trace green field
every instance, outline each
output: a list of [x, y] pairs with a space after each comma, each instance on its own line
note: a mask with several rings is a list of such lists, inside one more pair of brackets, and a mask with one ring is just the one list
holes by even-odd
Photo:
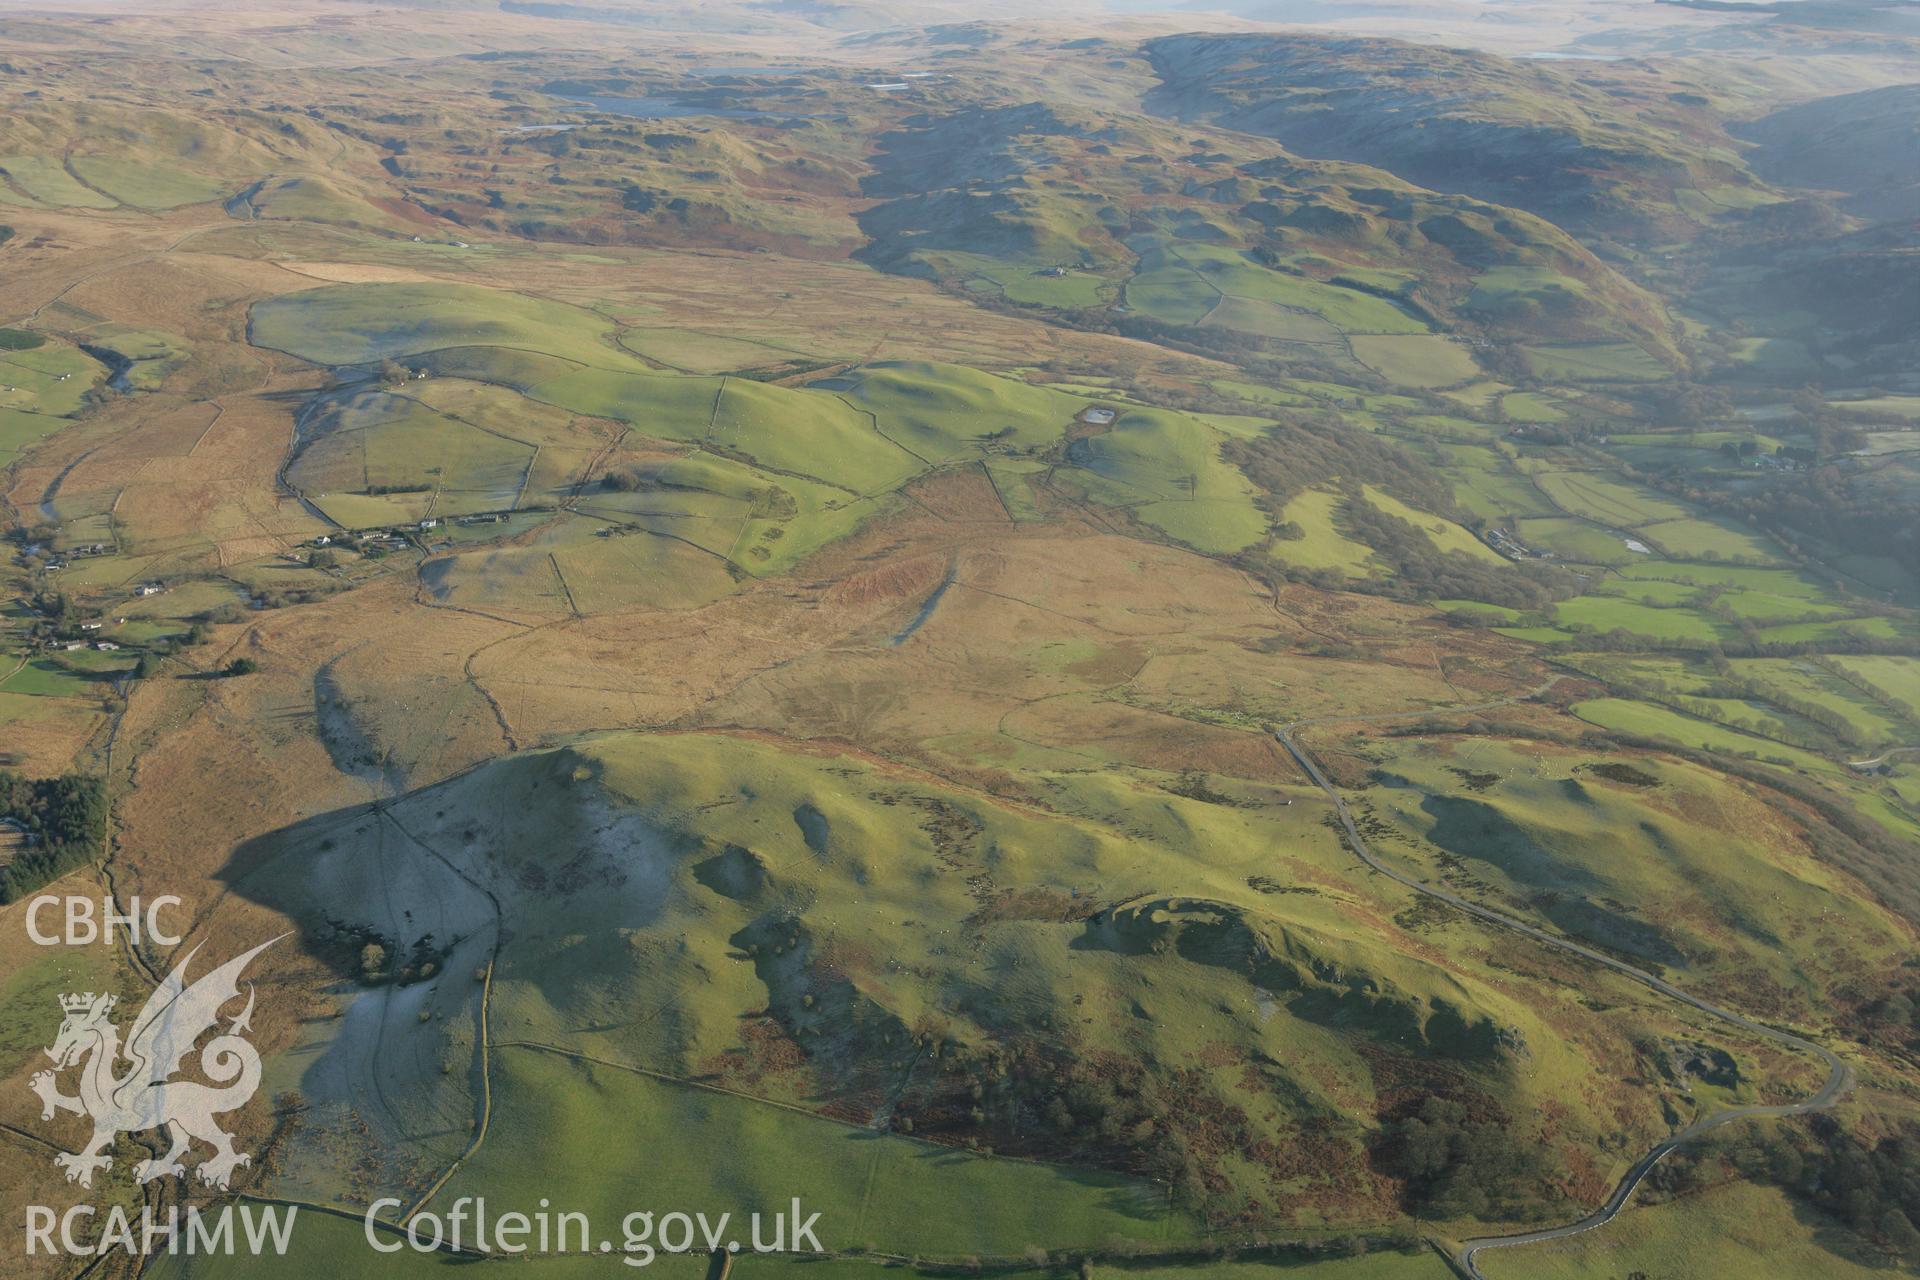
[[1904, 708], [1909, 719], [1920, 721], [1920, 659], [1908, 657], [1835, 655], [1830, 661], [1857, 680], [1871, 687], [1884, 699]]
[[1839, 606], [1812, 602], [1800, 597], [1763, 591], [1733, 590], [1719, 597], [1720, 602], [1739, 616], [1760, 623], [1829, 619], [1847, 616], [1851, 611]]
[[986, 443], [1008, 451], [1026, 451], [1055, 442], [1085, 404], [1085, 399], [952, 365], [923, 362], [884, 362], [860, 366], [830, 383], [839, 399], [871, 415], [881, 434], [913, 455], [936, 465], [979, 456]]
[[1876, 640], [1896, 640], [1903, 634], [1900, 623], [1885, 616], [1869, 616], [1828, 621], [1796, 623], [1762, 628], [1759, 633], [1763, 640], [1784, 643], [1804, 643], [1858, 636]]
[[25, 194], [38, 202], [52, 206], [109, 209], [115, 207], [116, 201], [113, 197], [94, 190], [68, 172], [60, 159], [55, 156], [0, 156], [0, 172]]
[[673, 327], [636, 327], [623, 330], [619, 336], [620, 345], [649, 360], [678, 371], [710, 374], [774, 366], [803, 357], [804, 353], [770, 344], [724, 335]]
[[1122, 411], [1110, 431], [1078, 441], [1068, 455], [1078, 469], [1056, 475], [1056, 482], [1078, 486], [1090, 502], [1130, 508], [1139, 519], [1177, 540], [1203, 550], [1228, 554], [1254, 544], [1263, 536], [1268, 522], [1255, 503], [1255, 491], [1244, 475], [1219, 455], [1223, 434], [1187, 415], [1132, 408]]
[[1738, 340], [1731, 349], [1735, 365], [1742, 371], [1760, 375], [1779, 384], [1816, 377], [1822, 373], [1822, 365], [1801, 341], [1788, 338], [1749, 337]]
[[1601, 343], [1580, 345], [1535, 345], [1525, 348], [1533, 371], [1538, 377], [1559, 381], [1615, 381], [1636, 382], [1657, 380], [1669, 373], [1666, 366], [1637, 346], [1623, 343]]
[[483, 545], [454, 556], [436, 559], [422, 567], [421, 580], [438, 600], [460, 606], [562, 614], [592, 614], [635, 607], [694, 608], [739, 590], [741, 576], [730, 571], [725, 549], [742, 538], [743, 515], [697, 528], [693, 518], [656, 516], [601, 534], [607, 511], [587, 508], [577, 516], [563, 516], [542, 527], [528, 545], [499, 548]]
[[1291, 308], [1269, 300], [1224, 296], [1206, 313], [1202, 323], [1207, 326], [1228, 329], [1282, 341], [1327, 344], [1339, 343], [1341, 336], [1340, 330], [1318, 314]]
[[1735, 1183], [1657, 1205], [1631, 1208], [1604, 1229], [1550, 1243], [1482, 1252], [1476, 1260], [1489, 1280], [1618, 1280], [1623, 1276], [1672, 1277], [1765, 1276], [1779, 1280], [1865, 1280], [1890, 1274], [1886, 1268], [1857, 1261], [1826, 1246], [1839, 1233], [1835, 1223], [1798, 1205], [1778, 1189]]
[[1463, 304], [1465, 310], [1499, 316], [1577, 311], [1589, 301], [1590, 291], [1583, 282], [1542, 265], [1514, 264], [1493, 267], [1475, 276], [1472, 291]]
[[5, 667], [13, 673], [0, 680], [0, 691], [12, 694], [61, 697], [97, 697], [108, 691], [113, 676], [129, 672], [136, 663], [133, 655], [80, 651], [32, 658], [16, 671], [13, 661], [5, 661]]
[[1834, 401], [1835, 407], [1856, 413], [1908, 421], [1920, 421], [1920, 396], [1908, 395], [1888, 395], [1854, 400]]
[[1597, 474], [1580, 472], [1555, 472], [1535, 476], [1535, 482], [1563, 510], [1608, 526], [1630, 529], [1656, 521], [1680, 519], [1688, 515], [1686, 508], [1643, 488]]
[[[1620, 786], [1601, 770], [1610, 762], [1555, 753], [1542, 758], [1512, 744], [1489, 743], [1472, 753], [1472, 769], [1486, 779], [1463, 791], [1459, 767], [1449, 751], [1400, 744], [1385, 772], [1387, 781], [1367, 793], [1374, 815], [1421, 835], [1423, 854], [1408, 854], [1423, 874], [1441, 873], [1436, 855], [1482, 892], [1573, 934], [1673, 972], [1734, 984], [1747, 975], [1769, 984], [1776, 1009], [1817, 1017], [1835, 952], [1867, 965], [1889, 961], [1902, 951], [1901, 926], [1881, 908], [1857, 903], [1839, 906], [1836, 873], [1790, 841], [1772, 841], [1756, 831], [1745, 840], [1728, 841], [1709, 808], [1722, 794], [1720, 778], [1709, 770], [1673, 761], [1634, 761], [1644, 783]], [[1595, 713], [1593, 703], [1575, 708], [1585, 718]], [[1647, 806], [1650, 791], [1664, 803]]]
[[1648, 703], [1606, 697], [1579, 703], [1570, 708], [1577, 717], [1603, 727], [1646, 738], [1671, 740], [1683, 746], [1788, 764], [1816, 775], [1832, 775], [1838, 766], [1809, 752], [1701, 720]]
[[1580, 563], [1614, 566], [1626, 566], [1643, 557], [1628, 549], [1621, 538], [1595, 528], [1585, 521], [1570, 518], [1524, 517], [1514, 521], [1515, 531], [1520, 541], [1531, 549], [1550, 552], [1564, 560]]
[[1397, 425], [1414, 430], [1438, 440], [1458, 443], [1467, 442], [1491, 442], [1502, 434], [1501, 429], [1494, 425], [1455, 416], [1434, 414], [1407, 415], [1399, 419]]
[[1422, 531], [1438, 552], [1462, 555], [1486, 564], [1504, 567], [1510, 562], [1467, 529], [1451, 521], [1412, 508], [1384, 491], [1372, 486], [1364, 486], [1363, 491], [1368, 502], [1383, 513], [1413, 525]]
[[218, 199], [233, 191], [233, 184], [216, 182], [174, 166], [165, 166], [114, 156], [83, 155], [72, 157], [72, 168], [89, 186], [104, 192], [123, 203], [137, 208], [166, 209]]
[[1662, 641], [1693, 642], [1702, 644], [1729, 639], [1728, 629], [1701, 613], [1682, 607], [1657, 607], [1608, 597], [1583, 597], [1558, 603], [1554, 608], [1554, 616], [1559, 623], [1604, 633], [1616, 629]]
[[1751, 530], [1727, 520], [1704, 518], [1673, 519], [1645, 525], [1637, 531], [1645, 540], [1679, 559], [1735, 560], [1739, 562], [1769, 564], [1778, 563], [1781, 557], [1771, 542]]
[[943, 275], [959, 279], [966, 287], [986, 290], [1019, 304], [1063, 308], [1099, 306], [1110, 286], [1103, 276], [1075, 269], [1062, 269], [1062, 275], [1050, 274], [1054, 264], [1039, 264], [1023, 260], [1007, 261], [986, 255], [949, 249], [923, 254], [931, 266]]
[[1317, 402], [1313, 397], [1238, 379], [1210, 379], [1206, 384], [1209, 388], [1253, 404], [1280, 407], [1311, 407]]
[[[1210, 1261], [1179, 1264], [1134, 1257], [1096, 1265], [1094, 1276], [1110, 1275], [1128, 1280], [1445, 1280], [1453, 1274], [1440, 1258], [1424, 1247], [1405, 1251], [1381, 1250], [1355, 1257], [1308, 1261]], [[339, 1280], [442, 1280], [456, 1272], [466, 1274], [477, 1263], [472, 1257], [405, 1249], [385, 1254], [368, 1246], [358, 1215], [326, 1215], [304, 1209], [296, 1219], [287, 1264], [308, 1274], [322, 1272]], [[746, 1280], [941, 1280], [954, 1274], [954, 1263], [918, 1266], [893, 1260], [841, 1255], [755, 1255], [746, 1248], [734, 1257], [729, 1275]], [[191, 1257], [162, 1250], [146, 1271], [157, 1280], [240, 1280], [257, 1273], [259, 1263], [241, 1250]], [[611, 1261], [576, 1256], [518, 1256], [500, 1261], [526, 1280], [575, 1280], [584, 1272], [610, 1267]], [[655, 1252], [642, 1270], [637, 1264], [649, 1256], [635, 1250], [633, 1272], [666, 1280], [710, 1280], [710, 1261], [701, 1247], [686, 1255]], [[1052, 1280], [1060, 1273], [1054, 1265], [1011, 1258], [995, 1268], [996, 1274]], [[717, 1223], [721, 1208], [652, 1204], [632, 1206], [631, 1212], [706, 1214], [709, 1223]], [[625, 1250], [624, 1212], [609, 1226], [616, 1257]], [[735, 1213], [727, 1225], [743, 1228], [750, 1238], [751, 1224]], [[548, 1221], [557, 1232], [560, 1206], [550, 1209]], [[383, 1232], [377, 1236], [386, 1245], [399, 1237]]]
[[70, 416], [81, 409], [90, 393], [107, 375], [101, 363], [67, 342], [50, 339], [24, 349], [0, 349], [0, 409], [54, 416]]
[[325, 177], [314, 175], [300, 175], [268, 181], [250, 197], [255, 218], [280, 219], [330, 223], [348, 226], [384, 226], [393, 221], [391, 217], [354, 192]]
[[1500, 522], [1518, 516], [1553, 516], [1556, 510], [1525, 475], [1488, 450], [1472, 447], [1440, 446], [1446, 449], [1444, 475], [1453, 483], [1456, 501], [1473, 513], [1490, 522]]
[[46, 437], [71, 425], [71, 420], [54, 416], [0, 407], [0, 466], [4, 466], [14, 461], [26, 450]]
[[[765, 1103], [663, 1082], [612, 1067], [524, 1049], [500, 1050], [493, 1085], [495, 1120], [487, 1141], [447, 1188], [448, 1195], [486, 1195], [491, 1204], [532, 1212], [542, 1196], [613, 1223], [636, 1204], [701, 1206], [771, 1214], [797, 1194], [827, 1209], [820, 1223], [821, 1241], [831, 1247], [869, 1246], [890, 1252], [953, 1257], [979, 1253], [1019, 1254], [1030, 1246], [1093, 1247], [1116, 1237], [1162, 1245], [1191, 1234], [1196, 1226], [1168, 1209], [1163, 1188], [1122, 1178], [979, 1156], [773, 1107]], [[590, 1147], [604, 1159], [583, 1164], [564, 1158], [565, 1151]], [[957, 1199], [969, 1207], [964, 1215], [946, 1211]]]
[[1356, 358], [1396, 385], [1425, 388], [1444, 386], [1462, 382], [1477, 375], [1478, 369], [1466, 347], [1441, 337], [1430, 335], [1393, 336], [1357, 334], [1350, 341]]
[[[1128, 283], [1123, 294], [1128, 306], [1172, 324], [1199, 324], [1223, 299], [1234, 298], [1312, 313], [1335, 329], [1351, 334], [1424, 334], [1428, 327], [1385, 299], [1305, 277], [1273, 271], [1259, 266], [1241, 252], [1223, 247], [1184, 242], [1143, 254], [1139, 270]], [[1272, 313], [1256, 307], [1243, 313], [1254, 318], [1255, 332], [1269, 332], [1278, 321]]]
[[1565, 421], [1566, 414], [1559, 404], [1549, 397], [1527, 392], [1513, 392], [1500, 397], [1499, 404], [1506, 416], [1513, 421], [1533, 423], [1551, 423]]
[[1690, 604], [1701, 596], [1701, 589], [1688, 584], [1649, 579], [1632, 579], [1621, 576], [1612, 576], [1594, 585], [1589, 594], [1597, 596], [1609, 596], [1633, 600], [1645, 605], [1670, 607]]
[[337, 521], [350, 528], [511, 508], [519, 503], [540, 447], [549, 441], [537, 414], [525, 415], [517, 437], [437, 410], [409, 394], [365, 392], [342, 398], [319, 423], [288, 469], [288, 478]]
[[[551, 469], [557, 423], [541, 429], [466, 395], [460, 405], [420, 409], [411, 400], [446, 401], [449, 374], [516, 387], [541, 404], [629, 423], [642, 436], [699, 446], [763, 469], [762, 487], [788, 490], [798, 511], [831, 517], [777, 549], [754, 528], [744, 533], [759, 549], [742, 566], [754, 571], [786, 563], [857, 524], [859, 501], [890, 492], [928, 468], [985, 456], [1031, 453], [1057, 442], [1086, 400], [954, 365], [879, 361], [798, 389], [744, 379], [645, 372], [607, 344], [611, 327], [586, 310], [458, 286], [338, 286], [271, 300], [254, 308], [256, 338], [315, 359], [351, 363], [437, 350], [460, 358], [433, 379], [405, 381], [405, 393], [363, 393], [323, 422], [290, 475], [339, 522], [358, 527], [513, 506], [539, 474], [528, 470], [533, 451]], [[1240, 434], [1263, 427], [1257, 418], [1206, 424], [1189, 415], [1129, 410], [1112, 430], [1083, 443], [1081, 482], [1096, 501], [1133, 508], [1139, 519], [1192, 546], [1226, 552], [1254, 544], [1266, 529], [1245, 478], [1218, 457], [1224, 428]], [[649, 506], [596, 497], [596, 507], [609, 514], [625, 509], [646, 522], [675, 515], [656, 497]], [[742, 561], [743, 548], [701, 539], [716, 554]], [[563, 467], [548, 482], [549, 493], [572, 482]], [[806, 477], [840, 491], [837, 495], [807, 487]], [[576, 446], [571, 455], [584, 464], [590, 451]], [[474, 354], [502, 352], [505, 365]]]
[[1796, 570], [1699, 563], [1680, 563], [1638, 557], [1619, 571], [1623, 578], [1679, 582], [1703, 587], [1722, 586], [1733, 588], [1740, 594], [1756, 592], [1806, 601], [1810, 604], [1827, 599], [1829, 589], [1812, 577]]
[[279, 349], [325, 365], [350, 365], [402, 358], [445, 348], [494, 347], [550, 355], [582, 365], [639, 371], [643, 366], [611, 343], [614, 323], [592, 312], [518, 293], [463, 284], [369, 284], [332, 286], [268, 298], [251, 308], [251, 337], [256, 344]]
[[759, 575], [784, 570], [812, 551], [849, 532], [883, 508], [876, 500], [850, 500], [842, 490], [794, 476], [772, 477], [724, 456], [699, 451], [668, 461], [651, 461], [622, 471], [635, 482], [631, 489], [591, 489], [574, 505], [582, 515], [690, 543]]
[[1735, 673], [1790, 701], [1812, 705], [1840, 717], [1868, 745], [1896, 744], [1916, 737], [1912, 726], [1900, 716], [1836, 675], [1805, 659], [1758, 659], [1733, 662]]
[[1299, 526], [1305, 535], [1295, 540], [1275, 539], [1270, 545], [1270, 554], [1276, 559], [1300, 569], [1332, 571], [1347, 577], [1368, 577], [1376, 568], [1371, 547], [1342, 535], [1336, 526], [1336, 511], [1344, 497], [1336, 491], [1323, 489], [1308, 489], [1288, 501], [1279, 519]]
[[[930, 462], [888, 436], [872, 417], [837, 397], [817, 392], [801, 392], [740, 379], [725, 379], [719, 388], [706, 437], [713, 444], [738, 451], [776, 471], [808, 475], [858, 494], [869, 495], [893, 489], [928, 466]], [[644, 402], [631, 411], [644, 431], [647, 409]]]

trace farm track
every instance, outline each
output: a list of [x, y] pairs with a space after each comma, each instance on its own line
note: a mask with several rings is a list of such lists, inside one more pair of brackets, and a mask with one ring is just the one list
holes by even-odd
[[1869, 759], [1853, 760], [1847, 762], [1850, 767], [1861, 769], [1874, 767], [1898, 756], [1920, 753], [1920, 746], [1903, 746], [1887, 749], [1878, 755]]
[[[1486, 1280], [1476, 1263], [1481, 1251], [1567, 1238], [1606, 1225], [1624, 1208], [1643, 1179], [1667, 1154], [1710, 1130], [1741, 1119], [1798, 1115], [1831, 1108], [1852, 1088], [1853, 1072], [1841, 1059], [1822, 1045], [1722, 1008], [1670, 984], [1654, 974], [1393, 869], [1379, 858], [1359, 831], [1347, 803], [1308, 752], [1291, 736], [1296, 729], [1328, 724], [1374, 722], [1443, 713], [1439, 708], [1401, 713], [1324, 717], [1292, 721], [1273, 730], [1274, 736], [1330, 800], [1352, 850], [1369, 868], [1424, 896], [1435, 899], [1497, 927], [1611, 969], [1655, 991], [1740, 1030], [1816, 1056], [1826, 1064], [1830, 1074], [1818, 1092], [1795, 1104], [1733, 1108], [1708, 1117], [1672, 1134], [1633, 1164], [1600, 1209], [1570, 1224], [1535, 1231], [1463, 1240], [1457, 1261], [1471, 1280]], [[1445, 709], [1445, 713], [1456, 714], [1484, 711], [1537, 698], [1566, 677], [1557, 675], [1531, 691], [1484, 703]]]
[[406, 1226], [430, 1202], [486, 1140], [492, 1119], [492, 1090], [493, 1046], [491, 1034], [493, 979], [506, 938], [505, 914], [496, 894], [403, 824], [393, 813], [391, 802], [377, 802], [373, 810], [425, 853], [485, 897], [492, 907], [494, 936], [484, 974], [477, 1018], [478, 1044], [476, 1048], [480, 1095], [476, 1102], [473, 1138], [462, 1152], [404, 1213], [399, 1225]]

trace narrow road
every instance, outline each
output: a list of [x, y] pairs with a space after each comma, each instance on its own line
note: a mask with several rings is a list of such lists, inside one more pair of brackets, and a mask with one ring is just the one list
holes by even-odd
[[1330, 799], [1352, 849], [1369, 868], [1414, 891], [1450, 905], [1485, 922], [1603, 966], [1733, 1027], [1819, 1057], [1830, 1072], [1820, 1091], [1805, 1100], [1792, 1104], [1736, 1108], [1708, 1117], [1673, 1134], [1635, 1163], [1599, 1210], [1570, 1225], [1504, 1236], [1466, 1239], [1458, 1261], [1473, 1280], [1486, 1280], [1475, 1262], [1481, 1251], [1567, 1237], [1607, 1224], [1623, 1209], [1639, 1184], [1666, 1154], [1710, 1129], [1743, 1118], [1796, 1115], [1830, 1108], [1853, 1086], [1852, 1070], [1828, 1049], [1807, 1039], [1753, 1020], [1692, 995], [1649, 972], [1574, 941], [1556, 935], [1444, 889], [1433, 887], [1382, 862], [1360, 833], [1347, 803], [1311, 756], [1291, 736], [1296, 729], [1312, 725], [1411, 718], [1428, 715], [1469, 713], [1525, 701], [1544, 693], [1562, 678], [1558, 676], [1530, 692], [1473, 706], [1396, 713], [1297, 720], [1274, 729], [1274, 736]]
[[1860, 769], [1875, 767], [1894, 757], [1920, 752], [1920, 747], [1895, 747], [1887, 750], [1878, 756], [1868, 759], [1848, 761], [1848, 765], [1853, 768]]

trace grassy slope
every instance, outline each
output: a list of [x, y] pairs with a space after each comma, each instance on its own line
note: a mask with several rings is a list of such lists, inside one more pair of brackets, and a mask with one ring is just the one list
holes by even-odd
[[[916, 1254], [1021, 1253], [1029, 1246], [1092, 1247], [1118, 1236], [1157, 1244], [1194, 1230], [1167, 1209], [1164, 1191], [1141, 1181], [978, 1156], [637, 1075], [525, 1049], [505, 1049], [499, 1054], [495, 1082], [496, 1127], [479, 1154], [464, 1165], [448, 1194], [484, 1194], [491, 1204], [533, 1212], [543, 1196], [612, 1223], [634, 1207], [634, 1187], [644, 1184], [650, 1204], [772, 1213], [786, 1208], [794, 1194], [823, 1211], [822, 1241]], [[598, 1158], [575, 1163], [553, 1158], [564, 1150], [594, 1150]]]
[[[862, 253], [887, 269], [933, 275], [967, 291], [997, 293], [1009, 301], [1070, 311], [1117, 302], [1120, 315], [1198, 331], [1191, 339], [1209, 343], [1206, 330], [1232, 330], [1239, 339], [1316, 345], [1327, 358], [1344, 357], [1340, 335], [1426, 335], [1438, 311], [1532, 340], [1625, 341], [1671, 358], [1657, 303], [1550, 224], [1527, 215], [1413, 187], [1377, 169], [1276, 156], [1226, 132], [1202, 138], [1149, 118], [1032, 104], [1016, 107], [957, 107], [918, 118], [883, 138], [870, 193], [891, 198], [859, 217], [872, 242]], [[1412, 386], [1467, 380], [1475, 368], [1465, 349], [1374, 340], [1355, 345], [1359, 359]]]
[[1123, 411], [1110, 430], [1077, 443], [1068, 456], [1085, 470], [1068, 483], [1078, 483], [1089, 500], [1131, 508], [1139, 518], [1177, 540], [1203, 550], [1227, 554], [1254, 544], [1265, 531], [1267, 521], [1254, 502], [1255, 490], [1239, 470], [1219, 456], [1223, 434], [1186, 415], [1132, 408]]
[[1864, 1280], [1889, 1274], [1886, 1269], [1857, 1262], [1824, 1246], [1823, 1238], [1834, 1226], [1774, 1189], [1736, 1183], [1654, 1206], [1631, 1209], [1604, 1230], [1546, 1244], [1487, 1252], [1478, 1261], [1488, 1280], [1614, 1280], [1621, 1276], [1713, 1276], [1764, 1275], [1785, 1280]]
[[524, 294], [460, 284], [375, 284], [326, 287], [267, 299], [252, 307], [251, 341], [324, 364], [347, 365], [404, 357], [449, 347], [488, 346], [525, 349], [600, 368], [640, 370], [643, 366], [610, 345], [612, 323], [584, 309], [540, 300]]
[[[1904, 929], [1885, 912], [1851, 897], [1848, 883], [1800, 850], [1795, 834], [1766, 822], [1763, 806], [1696, 767], [1671, 762], [1640, 770], [1653, 778], [1653, 786], [1621, 785], [1582, 766], [1595, 763], [1564, 754], [1538, 755], [1490, 743], [1459, 762], [1443, 750], [1399, 749], [1383, 770], [1389, 784], [1371, 794], [1375, 804], [1457, 860], [1459, 870], [1553, 920], [1559, 927], [1716, 990], [1734, 992], [1771, 1015], [1811, 1021], [1824, 1015], [1834, 973], [1872, 971], [1902, 952]], [[1461, 772], [1465, 770], [1484, 777], [1463, 790]], [[1747, 833], [1737, 844], [1721, 837], [1731, 827]]]
[[[1418, 1044], [1503, 1093], [1562, 1087], [1591, 1069], [1476, 961], [1422, 947], [1380, 947], [1381, 922], [1399, 906], [1355, 899], [1358, 883], [1277, 897], [1250, 887], [1249, 878], [1330, 887], [1351, 868], [1305, 808], [1245, 810], [1186, 800], [1114, 775], [1054, 777], [1062, 814], [1010, 807], [846, 757], [806, 755], [726, 735], [620, 735], [513, 758], [401, 801], [390, 820], [353, 811], [308, 822], [242, 852], [235, 885], [313, 924], [316, 911], [378, 930], [403, 954], [420, 933], [463, 940], [444, 964], [450, 976], [473, 973], [495, 936], [483, 887], [501, 902], [510, 936], [491, 975], [492, 1043], [530, 1042], [711, 1083], [864, 1124], [884, 1104], [955, 1141], [941, 1083], [989, 1042], [1050, 1044], [1150, 1068], [1144, 1088], [1218, 1097], [1274, 1142], [1271, 1167], [1227, 1162], [1224, 1171], [1253, 1195], [1306, 1194], [1335, 1222], [1351, 1216], [1360, 1118], [1375, 1104], [1375, 1065]], [[1178, 1223], [1142, 1209], [1137, 1184], [967, 1157], [605, 1068], [582, 1069], [533, 1051], [496, 1048], [493, 1131], [456, 1186], [500, 1197], [540, 1195], [580, 1178], [574, 1196], [609, 1206], [627, 1193], [576, 1163], [550, 1136], [632, 1116], [657, 1117], [612, 1146], [699, 1201], [778, 1194], [778, 1170], [799, 1167], [867, 1232], [898, 1249], [1019, 1251], [1053, 1224], [1092, 1244], [1115, 1231], [1156, 1240]], [[464, 980], [369, 992], [339, 1021], [314, 1023], [301, 1081], [316, 1138], [352, 1116], [378, 1136], [403, 1132], [423, 1159], [442, 1159], [465, 1138], [477, 988]], [[365, 1196], [383, 1183], [341, 1183], [313, 1143], [290, 1155], [279, 1185], [320, 1197]], [[1480, 1042], [1494, 1025], [1514, 1028], [1530, 1047], [1526, 1072], [1513, 1073]], [[975, 1177], [982, 1191], [961, 1221], [940, 1217], [925, 1198]], [[1259, 942], [1264, 988], [1208, 950]], [[947, 1048], [909, 1070], [907, 1034], [932, 1030]], [[1074, 895], [1094, 883], [1123, 907], [1087, 920]], [[1018, 964], [984, 984], [972, 956]], [[1315, 1161], [1293, 1158], [1304, 1124], [1317, 1131]], [[676, 1133], [672, 1165], [643, 1136]], [[1590, 1122], [1583, 1098], [1564, 1117], [1576, 1131]], [[1167, 1125], [1188, 1123], [1167, 1094]], [[943, 1172], [922, 1184], [923, 1159]]]

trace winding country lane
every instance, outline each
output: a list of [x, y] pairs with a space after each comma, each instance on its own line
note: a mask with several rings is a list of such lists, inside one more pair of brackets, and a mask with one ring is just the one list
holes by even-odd
[[1473, 1280], [1485, 1280], [1477, 1265], [1477, 1256], [1485, 1250], [1547, 1241], [1572, 1236], [1607, 1224], [1623, 1209], [1642, 1179], [1671, 1151], [1719, 1125], [1747, 1118], [1796, 1115], [1830, 1108], [1853, 1086], [1852, 1070], [1830, 1050], [1800, 1036], [1766, 1025], [1692, 995], [1652, 973], [1400, 872], [1382, 861], [1360, 833], [1348, 805], [1312, 757], [1291, 736], [1296, 729], [1330, 723], [1361, 723], [1444, 714], [1466, 714], [1509, 705], [1540, 696], [1563, 678], [1559, 676], [1528, 692], [1481, 704], [1405, 712], [1295, 720], [1273, 730], [1274, 736], [1329, 799], [1352, 849], [1368, 867], [1407, 888], [1450, 905], [1485, 922], [1603, 966], [1729, 1025], [1819, 1057], [1830, 1070], [1823, 1087], [1809, 1098], [1792, 1104], [1735, 1108], [1704, 1119], [1674, 1133], [1635, 1163], [1599, 1210], [1569, 1225], [1503, 1236], [1472, 1238], [1463, 1242], [1458, 1262]]

